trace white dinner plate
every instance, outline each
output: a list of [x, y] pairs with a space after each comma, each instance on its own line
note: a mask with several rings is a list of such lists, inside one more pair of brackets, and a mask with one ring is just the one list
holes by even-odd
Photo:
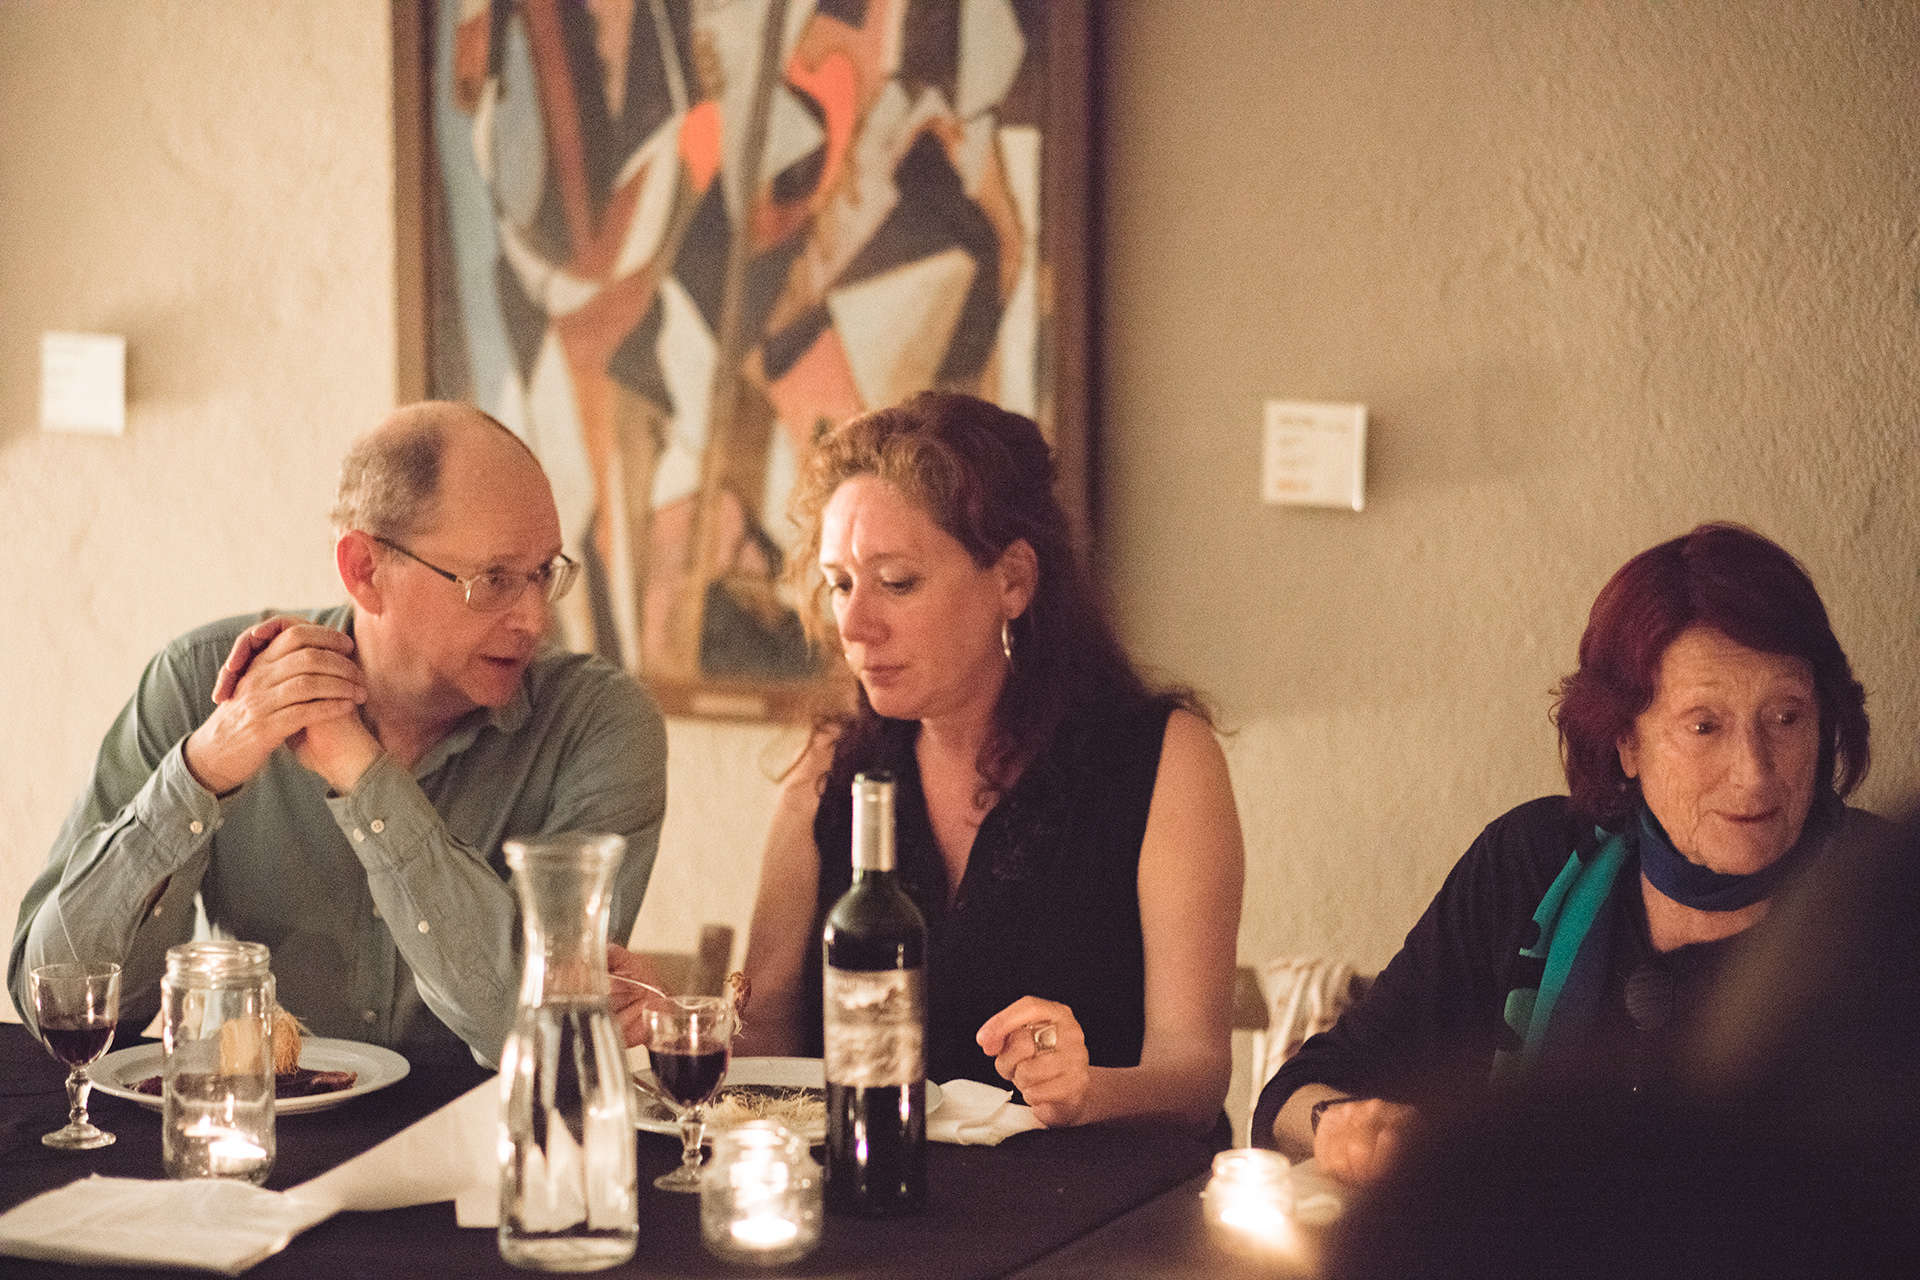
[[[346, 1101], [386, 1087], [406, 1077], [411, 1067], [403, 1056], [387, 1048], [355, 1041], [310, 1037], [303, 1040], [300, 1065], [309, 1070], [356, 1071], [356, 1084], [343, 1090], [276, 1101], [275, 1114], [292, 1115], [329, 1109]], [[161, 1108], [161, 1098], [134, 1090], [139, 1081], [162, 1073], [162, 1047], [158, 1044], [143, 1044], [107, 1054], [87, 1069], [96, 1092], [134, 1102], [155, 1112]]]
[[[729, 1087], [746, 1085], [769, 1087], [824, 1089], [823, 1065], [821, 1059], [794, 1057], [738, 1057], [731, 1060], [721, 1091]], [[636, 1127], [643, 1131], [678, 1136], [678, 1122], [643, 1092], [635, 1091]], [[926, 1108], [930, 1114], [940, 1103], [940, 1088], [929, 1080], [926, 1084]], [[645, 1075], [644, 1050], [629, 1049], [629, 1062], [636, 1075]], [[824, 1120], [821, 1126], [800, 1136], [812, 1143], [824, 1142]]]

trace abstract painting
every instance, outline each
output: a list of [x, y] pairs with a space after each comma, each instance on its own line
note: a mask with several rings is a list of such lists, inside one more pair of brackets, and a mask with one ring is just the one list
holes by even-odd
[[1084, 9], [1040, 0], [444, 0], [424, 15], [426, 379], [431, 395], [474, 401], [523, 436], [552, 478], [569, 553], [587, 564], [589, 588], [563, 601], [561, 626], [570, 645], [615, 657], [648, 682], [668, 712], [761, 718], [795, 714], [831, 675], [832, 657], [810, 649], [782, 570], [795, 540], [786, 507], [797, 466], [820, 431], [930, 386], [966, 391], [1035, 417], [1058, 439], [1064, 411], [1081, 404], [1078, 306], [1063, 304], [1059, 262], [1080, 253], [1082, 121], [1060, 104], [1085, 88], [1053, 81], [1063, 67], [1083, 76]]

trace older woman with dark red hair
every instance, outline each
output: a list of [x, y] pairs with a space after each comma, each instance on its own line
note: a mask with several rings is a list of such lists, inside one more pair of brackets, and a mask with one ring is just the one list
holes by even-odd
[[1530, 1099], [1661, 1097], [1677, 1043], [1709, 985], [1746, 943], [1778, 892], [1852, 817], [1841, 801], [1865, 778], [1869, 757], [1865, 700], [1811, 580], [1788, 552], [1740, 525], [1708, 524], [1637, 555], [1614, 575], [1595, 602], [1579, 651], [1579, 669], [1562, 682], [1555, 711], [1570, 794], [1531, 801], [1496, 820], [1477, 838], [1373, 988], [1328, 1032], [1311, 1039], [1265, 1088], [1254, 1116], [1254, 1135], [1349, 1182], [1368, 1183], [1388, 1170], [1420, 1114], [1512, 1090]]

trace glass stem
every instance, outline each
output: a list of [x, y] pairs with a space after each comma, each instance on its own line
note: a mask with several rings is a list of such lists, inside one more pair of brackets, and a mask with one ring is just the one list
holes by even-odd
[[701, 1107], [695, 1106], [688, 1109], [681, 1122], [681, 1131], [683, 1142], [683, 1167], [697, 1173], [701, 1163], [700, 1150], [703, 1131], [703, 1111]]
[[87, 1127], [88, 1119], [86, 1105], [88, 1093], [90, 1092], [90, 1081], [81, 1068], [75, 1067], [71, 1071], [66, 1083], [70, 1106], [69, 1127], [82, 1128]]

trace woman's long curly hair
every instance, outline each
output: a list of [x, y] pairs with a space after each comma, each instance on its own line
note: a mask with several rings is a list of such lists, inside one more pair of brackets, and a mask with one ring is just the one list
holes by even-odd
[[[859, 416], [818, 438], [797, 478], [790, 510], [804, 537], [788, 567], [812, 639], [823, 646], [836, 642], [822, 602], [826, 585], [818, 565], [824, 509], [842, 483], [859, 476], [874, 476], [908, 498], [966, 550], [976, 567], [991, 568], [1016, 540], [1025, 539], [1038, 559], [1037, 585], [1027, 609], [1009, 624], [1014, 655], [977, 768], [988, 787], [1001, 791], [1051, 738], [1070, 709], [1087, 706], [1120, 709], [1162, 699], [1206, 716], [1196, 696], [1187, 690], [1155, 691], [1140, 677], [1114, 633], [1073, 545], [1068, 520], [1054, 493], [1057, 467], [1034, 421], [968, 395], [927, 390], [899, 404]], [[861, 688], [853, 714], [831, 717], [845, 746], [858, 750], [879, 731], [881, 721]]]

